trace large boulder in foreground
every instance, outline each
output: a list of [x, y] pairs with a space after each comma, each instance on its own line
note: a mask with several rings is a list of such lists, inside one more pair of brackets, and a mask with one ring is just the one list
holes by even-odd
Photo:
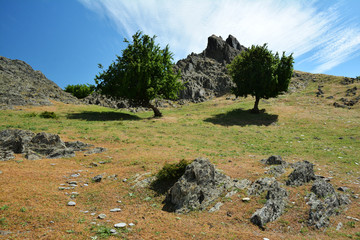
[[178, 213], [185, 213], [194, 210], [202, 210], [207, 207], [227, 189], [233, 185], [233, 181], [227, 176], [217, 171], [214, 165], [210, 163], [208, 159], [202, 158], [197, 158], [192, 163], [187, 166], [184, 175], [170, 188], [167, 200], [173, 205], [173, 209]]

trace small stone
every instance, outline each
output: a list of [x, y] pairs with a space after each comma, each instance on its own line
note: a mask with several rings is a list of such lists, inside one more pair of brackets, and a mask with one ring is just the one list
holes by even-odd
[[110, 233], [113, 234], [117, 234], [117, 231], [114, 229], [110, 229]]
[[250, 198], [246, 197], [241, 199], [243, 200], [241, 201], [245, 202], [249, 202], [250, 200]]
[[353, 217], [349, 216], [345, 217], [350, 220], [359, 221], [360, 221], [360, 219]]
[[53, 166], [57, 165], [54, 163], [49, 164], [52, 166]]
[[263, 240], [271, 240], [268, 238], [263, 238]]
[[347, 187], [339, 187], [338, 190], [344, 192], [349, 190], [349, 188]]
[[1, 174], [4, 172], [0, 171], [0, 175]]
[[69, 201], [67, 205], [70, 206], [75, 206], [77, 204], [73, 201]]
[[127, 179], [126, 178], [121, 181], [126, 182], [127, 182]]
[[77, 185], [77, 181], [69, 181], [68, 183], [71, 185], [72, 184]]
[[109, 211], [111, 212], [120, 212], [122, 210], [119, 208], [114, 208]]
[[336, 228], [337, 231], [339, 231], [343, 226], [342, 222], [339, 222]]
[[96, 225], [98, 223], [94, 222], [89, 223], [92, 225]]
[[120, 200], [118, 200], [117, 203], [122, 203], [122, 201]]
[[105, 219], [106, 218], [106, 214], [99, 214], [98, 217], [100, 219]]
[[84, 186], [88, 186], [88, 184], [84, 184]]
[[90, 213], [91, 216], [93, 216], [97, 213]]
[[136, 225], [133, 223], [129, 223], [130, 228], [131, 227]]
[[101, 182], [102, 178], [103, 178], [102, 175], [98, 175], [94, 177], [91, 179], [95, 182]]
[[48, 223], [53, 224], [54, 224], [54, 221], [51, 221]]
[[70, 175], [70, 177], [79, 177], [80, 175], [80, 173], [78, 173]]
[[98, 166], [98, 164], [94, 162], [93, 162], [89, 165], [96, 167]]
[[223, 204], [222, 202], [217, 202], [219, 203], [216, 203], [214, 207], [213, 207], [208, 211], [211, 213], [219, 210], [220, 208]]
[[123, 228], [127, 226], [127, 224], [125, 223], [118, 223], [113, 226], [116, 228]]

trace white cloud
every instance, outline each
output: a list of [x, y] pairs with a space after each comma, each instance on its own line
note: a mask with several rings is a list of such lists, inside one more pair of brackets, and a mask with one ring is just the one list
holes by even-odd
[[249, 46], [253, 44], [259, 44], [268, 43], [271, 50], [293, 52], [295, 57], [305, 55], [309, 56], [302, 61], [314, 64], [314, 72], [324, 72], [358, 55], [360, 51], [360, 27], [350, 22], [343, 21], [339, 9], [339, 4], [323, 9], [319, 9], [316, 1], [257, 0], [178, 0], [174, 1], [162, 0], [79, 0], [83, 5], [114, 22], [119, 32], [129, 39], [138, 29], [149, 35], [157, 35], [159, 42], [163, 45], [169, 44], [171, 51], [175, 53], [175, 60], [183, 58], [192, 52], [199, 53], [206, 47], [207, 37], [213, 34], [219, 35], [225, 38], [230, 34], [236, 37], [242, 45]]

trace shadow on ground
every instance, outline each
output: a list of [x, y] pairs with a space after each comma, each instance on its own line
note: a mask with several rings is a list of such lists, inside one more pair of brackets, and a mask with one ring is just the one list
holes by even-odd
[[254, 114], [249, 111], [251, 110], [236, 109], [231, 111], [213, 116], [213, 117], [205, 119], [206, 120], [203, 121], [208, 122], [215, 124], [226, 126], [232, 126], [236, 125], [241, 126], [253, 125], [264, 126], [268, 126], [278, 121], [278, 115], [270, 114], [269, 114], [264, 111], [262, 111], [258, 114]]
[[77, 113], [71, 113], [67, 115], [68, 120], [69, 119], [80, 119], [90, 121], [112, 121], [131, 120], [138, 120], [142, 119], [138, 117], [138, 116], [120, 112], [115, 112], [111, 111], [107, 112], [84, 111], [85, 112]]

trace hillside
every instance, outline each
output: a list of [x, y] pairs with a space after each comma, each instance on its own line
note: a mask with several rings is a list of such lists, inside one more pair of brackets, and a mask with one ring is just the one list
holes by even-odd
[[[227, 95], [197, 104], [190, 103], [179, 108], [167, 108], [163, 110], [165, 118], [153, 119], [151, 112], [132, 113], [126, 110], [119, 110], [90, 105], [75, 105], [56, 102], [51, 106], [21, 106], [22, 111], [4, 109], [0, 113], [0, 130], [11, 128], [58, 134], [65, 141], [79, 141], [107, 148], [106, 152], [93, 155], [77, 153], [75, 157], [56, 159], [29, 160], [18, 154], [12, 160], [0, 162], [0, 239], [87, 239], [91, 238], [126, 239], [345, 239], [359, 239], [360, 213], [360, 159], [360, 110], [359, 104], [344, 108], [334, 106], [334, 102], [342, 103], [341, 98], [356, 99], [359, 95], [360, 83], [353, 79], [326, 75], [295, 72], [294, 76], [297, 80], [297, 91], [283, 95], [278, 98], [261, 101], [259, 107], [267, 110], [259, 115], [250, 114], [247, 110], [253, 106], [253, 98], [236, 98], [232, 95]], [[288, 193], [288, 200], [283, 214], [274, 221], [267, 223], [263, 230], [249, 221], [253, 214], [264, 206], [267, 192], [257, 195], [248, 195], [247, 191], [241, 189], [223, 194], [206, 209], [180, 214], [163, 210], [165, 195], [135, 184], [157, 173], [165, 163], [176, 163], [183, 159], [191, 161], [199, 157], [207, 158], [224, 174], [240, 182], [246, 179], [251, 182], [266, 177], [274, 177]], [[335, 209], [328, 226], [318, 229], [309, 223], [309, 195], [314, 184], [313, 180], [298, 187], [285, 185], [293, 169], [287, 167], [281, 175], [273, 174], [270, 167], [263, 164], [260, 160], [266, 159], [271, 155], [280, 155], [289, 165], [304, 160], [314, 164], [315, 175], [325, 177], [338, 193], [347, 195], [351, 203]], [[55, 112], [58, 119], [47, 119], [39, 117], [43, 111]], [[118, 235], [112, 235], [110, 231], [118, 223], [126, 223], [127, 227], [116, 229]], [[208, 212], [218, 202], [223, 204], [216, 212]], [[100, 174], [103, 181], [97, 182], [91, 179]], [[76, 202], [76, 206], [66, 206], [70, 200]], [[62, 190], [73, 183], [74, 189]], [[119, 212], [109, 210], [119, 208]]]
[[53, 82], [45, 77], [40, 71], [33, 70], [32, 67], [23, 61], [19, 60], [13, 60], [0, 56], [0, 109], [13, 108], [13, 106], [36, 105], [52, 105], [51, 100], [67, 103], [78, 104], [79, 102], [75, 97], [65, 92]]

